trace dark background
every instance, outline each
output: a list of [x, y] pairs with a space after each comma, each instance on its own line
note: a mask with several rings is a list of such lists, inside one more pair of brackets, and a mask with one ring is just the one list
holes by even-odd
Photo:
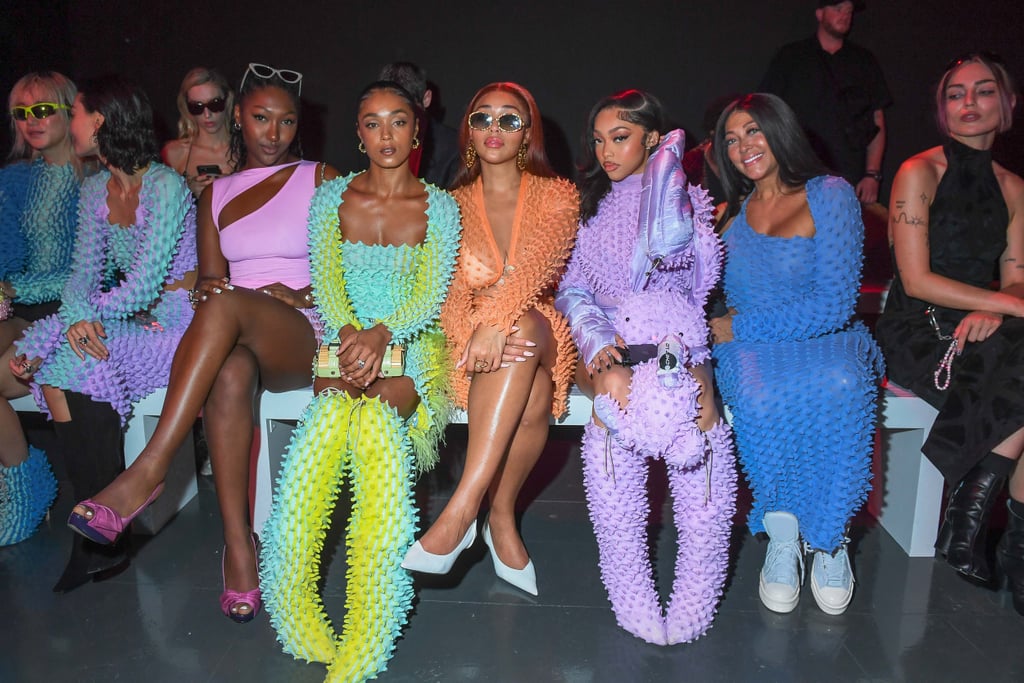
[[[304, 73], [302, 138], [307, 159], [325, 159], [344, 171], [360, 164], [354, 132], [354, 102], [359, 91], [389, 60], [417, 61], [438, 85], [448, 124], [456, 123], [475, 89], [493, 80], [514, 80], [532, 90], [544, 115], [549, 148], [561, 172], [569, 174], [587, 112], [598, 98], [629, 86], [650, 90], [663, 100], [674, 120], [697, 138], [705, 104], [720, 94], [751, 91], [757, 86], [774, 52], [781, 44], [808, 36], [815, 30], [814, 0], [667, 2], [640, 0], [613, 2], [510, 0], [504, 2], [399, 0], [382, 3], [264, 1], [60, 0], [43, 3], [6, 2], [0, 17], [0, 89], [6, 94], [15, 80], [30, 69], [55, 68], [76, 79], [117, 71], [142, 83], [153, 101], [161, 138], [170, 138], [177, 120], [174, 98], [184, 72], [197, 65], [218, 67], [236, 84], [250, 60], [293, 69]], [[1023, 13], [1019, 0], [968, 3], [958, 0], [919, 2], [873, 0], [855, 19], [851, 38], [873, 51], [880, 61], [896, 103], [887, 112], [889, 127], [885, 189], [902, 159], [939, 142], [932, 112], [933, 87], [946, 62], [963, 52], [982, 48], [1002, 54], [1016, 78], [1024, 78]], [[1018, 112], [1015, 131], [1000, 138], [995, 156], [1019, 173], [1024, 171], [1024, 132]]]

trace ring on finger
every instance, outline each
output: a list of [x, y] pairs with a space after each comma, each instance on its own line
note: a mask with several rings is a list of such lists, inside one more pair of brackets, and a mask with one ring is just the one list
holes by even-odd
[[89, 341], [88, 337], [83, 336], [78, 339], [78, 343], [83, 346], [88, 344], [90, 342]]
[[357, 364], [360, 369], [364, 368], [367, 362], [363, 359], [358, 359]]
[[478, 370], [481, 370], [487, 368], [489, 364], [485, 361], [481, 360], [476, 361], [476, 362], [474, 367]]

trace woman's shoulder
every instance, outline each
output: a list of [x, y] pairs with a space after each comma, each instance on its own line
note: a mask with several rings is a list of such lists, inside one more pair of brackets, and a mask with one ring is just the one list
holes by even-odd
[[1020, 210], [1024, 210], [1024, 181], [1021, 177], [997, 163], [994, 163], [993, 166], [996, 177], [1002, 191], [1003, 196], [1008, 206], [1014, 207]]
[[[174, 169], [180, 173], [184, 173], [186, 169], [184, 167], [190, 147], [191, 141], [187, 139], [178, 138], [166, 142], [161, 151], [161, 158], [165, 164]], [[176, 169], [181, 167], [180, 171]]]
[[947, 162], [942, 146], [937, 146], [925, 150], [906, 159], [900, 166], [893, 181], [911, 181], [915, 183], [927, 183], [936, 185], [947, 167]]
[[543, 177], [531, 175], [527, 175], [534, 192], [539, 195], [538, 199], [547, 204], [563, 204], [570, 203], [578, 206], [579, 200], [579, 193], [575, 184], [563, 177]]

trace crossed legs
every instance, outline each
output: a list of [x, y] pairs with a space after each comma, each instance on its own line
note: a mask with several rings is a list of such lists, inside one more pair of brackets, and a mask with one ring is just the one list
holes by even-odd
[[547, 438], [553, 389], [551, 371], [554, 364], [555, 345], [548, 321], [532, 308], [517, 321], [518, 335], [535, 343], [534, 356], [493, 372], [474, 374], [468, 400], [468, 441], [465, 468], [454, 493], [442, 513], [420, 541], [424, 549], [433, 554], [446, 554], [456, 546], [476, 517], [485, 494], [490, 493], [492, 538], [499, 558], [511, 568], [523, 568], [530, 559], [515, 526], [515, 502], [522, 486], [539, 457]]
[[[252, 407], [258, 384], [275, 392], [308, 385], [310, 361], [315, 351], [315, 337], [307, 319], [297, 310], [269, 296], [240, 288], [211, 297], [199, 307], [175, 354], [165, 401], [158, 427], [139, 458], [120, 476], [93, 499], [123, 515], [137, 508], [163, 480], [178, 446], [190, 432], [201, 406], [207, 403], [206, 422], [224, 525], [227, 554], [225, 564], [226, 580], [232, 587], [247, 590], [256, 586], [255, 560], [249, 536], [248, 489], [249, 457], [253, 424]], [[87, 516], [90, 510], [80, 504], [75, 511]]]

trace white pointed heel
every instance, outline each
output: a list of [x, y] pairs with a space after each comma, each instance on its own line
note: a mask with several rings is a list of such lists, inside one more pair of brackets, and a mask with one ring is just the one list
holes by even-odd
[[401, 563], [401, 567], [410, 571], [433, 574], [448, 574], [458, 557], [463, 551], [472, 546], [476, 539], [477, 533], [475, 519], [470, 525], [462, 539], [451, 552], [441, 555], [427, 552], [418, 540], [410, 547]]
[[535, 569], [531, 558], [523, 569], [514, 569], [504, 564], [498, 556], [493, 546], [488, 519], [484, 522], [482, 534], [484, 542], [488, 547], [492, 560], [495, 572], [498, 577], [515, 587], [534, 596], [538, 595]]

